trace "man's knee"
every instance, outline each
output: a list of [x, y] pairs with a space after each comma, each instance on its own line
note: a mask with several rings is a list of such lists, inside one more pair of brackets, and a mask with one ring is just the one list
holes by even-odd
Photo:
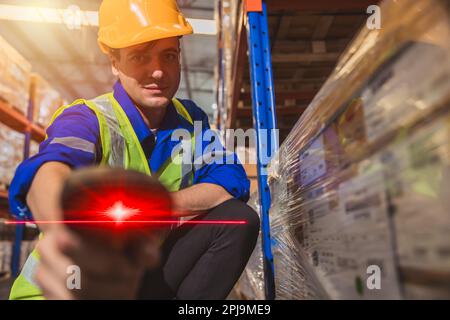
[[257, 238], [260, 228], [260, 219], [258, 214], [249, 206], [245, 203], [239, 200], [235, 199], [231, 199], [226, 201], [214, 209], [211, 212], [215, 219], [226, 220], [241, 220], [246, 222], [244, 226], [238, 226], [244, 229], [247, 231], [245, 233], [252, 238]]
[[246, 225], [249, 233], [255, 238], [258, 236], [260, 228], [260, 220], [259, 216], [256, 211], [245, 203], [240, 201], [243, 213], [243, 220], [246, 221]]

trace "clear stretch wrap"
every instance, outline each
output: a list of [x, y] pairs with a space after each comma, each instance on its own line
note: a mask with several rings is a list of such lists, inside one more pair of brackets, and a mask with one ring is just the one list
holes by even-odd
[[[277, 299], [391, 299], [414, 298], [450, 298], [450, 44], [449, 1], [428, 1], [403, 0], [399, 1], [384, 1], [381, 5], [381, 29], [369, 30], [365, 25], [342, 56], [336, 68], [295, 126], [271, 163], [269, 176], [272, 204], [270, 211]], [[250, 263], [245, 274], [262, 267]]]
[[[261, 233], [260, 233], [254, 250], [248, 262], [247, 266], [235, 287], [235, 290], [240, 298], [246, 300], [252, 300], [256, 299], [261, 300], [265, 298], [263, 262], [262, 250]], [[247, 204], [253, 208], [256, 212], [260, 212], [259, 208], [258, 193], [254, 192]]]

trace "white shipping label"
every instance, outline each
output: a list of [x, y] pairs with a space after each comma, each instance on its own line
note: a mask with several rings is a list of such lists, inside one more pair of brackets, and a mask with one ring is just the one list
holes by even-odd
[[356, 229], [367, 228], [372, 228], [378, 224], [386, 225], [387, 219], [387, 206], [384, 185], [383, 174], [380, 170], [372, 173], [361, 174], [354, 178], [340, 184], [339, 189], [339, 204], [341, 207], [340, 214], [340, 220], [342, 228], [351, 228], [356, 227]]
[[[387, 202], [382, 167], [375, 161], [370, 161], [370, 165], [365, 168], [358, 176], [342, 183], [339, 187], [339, 205], [342, 209], [338, 211], [339, 217], [336, 222], [337, 226], [337, 240], [328, 244], [328, 248], [337, 257], [334, 263], [336, 272], [330, 275], [330, 280], [338, 293], [337, 298], [361, 298], [365, 299], [388, 298], [400, 298], [399, 284], [394, 261], [393, 242], [387, 208]], [[382, 270], [381, 279], [382, 286], [380, 290], [369, 290], [366, 286], [366, 268], [371, 265], [375, 265]]]
[[396, 170], [391, 170], [386, 177], [388, 183], [391, 187], [390, 192], [395, 211], [395, 231], [400, 266], [416, 268], [424, 270], [440, 270], [445, 271], [450, 268], [450, 206], [449, 202], [450, 186], [450, 142], [448, 122], [444, 119], [430, 123], [427, 127], [423, 128], [403, 142], [393, 146], [384, 153], [382, 160], [388, 169], [391, 163], [397, 163]]
[[[393, 261], [392, 252], [387, 248], [381, 248], [377, 245], [371, 245], [365, 242], [373, 239], [366, 240], [362, 238], [351, 237], [346, 238], [341, 236], [341, 248], [337, 245], [330, 244], [317, 246], [310, 256], [311, 261], [322, 284], [327, 289], [332, 299], [398, 299], [400, 296], [399, 285], [395, 265]], [[369, 266], [375, 266], [380, 269], [379, 280], [380, 286], [377, 290], [367, 286], [368, 279], [371, 274], [368, 271]]]
[[321, 135], [302, 153], [301, 153], [299, 158], [300, 170], [300, 181], [302, 186], [308, 185], [324, 175], [326, 172], [325, 149], [324, 148], [323, 136]]
[[334, 191], [327, 190], [323, 187], [319, 187], [309, 191], [305, 194], [304, 207], [306, 216], [304, 228], [303, 243], [306, 251], [314, 250], [314, 247], [318, 244], [326, 242], [336, 234], [336, 224], [334, 220], [337, 214], [335, 211], [339, 210], [339, 206], [333, 210], [330, 207], [331, 198], [335, 195]]
[[404, 50], [399, 57], [389, 65], [383, 67], [382, 71], [364, 90], [361, 95], [363, 102], [368, 142], [372, 142], [388, 132], [401, 126], [410, 126], [426, 109], [430, 109], [446, 96], [450, 89], [450, 56], [447, 51], [442, 48], [425, 43], [417, 43]]

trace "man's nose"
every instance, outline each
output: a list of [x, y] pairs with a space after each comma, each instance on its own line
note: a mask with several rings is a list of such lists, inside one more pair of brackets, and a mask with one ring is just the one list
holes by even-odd
[[161, 70], [154, 70], [152, 74], [152, 76], [153, 78], [158, 80], [162, 79], [163, 75], [163, 71]]
[[163, 70], [162, 65], [159, 58], [154, 58], [149, 65], [149, 73], [151, 77], [157, 80], [163, 79], [162, 78], [164, 74]]

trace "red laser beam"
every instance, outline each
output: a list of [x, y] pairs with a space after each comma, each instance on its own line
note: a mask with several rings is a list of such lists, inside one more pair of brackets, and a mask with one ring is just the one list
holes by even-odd
[[[75, 220], [60, 220], [58, 221], [5, 221], [4, 223], [7, 225], [21, 225], [29, 223], [38, 224], [58, 224], [73, 225], [82, 224], [86, 225], [91, 224], [177, 224], [181, 221], [159, 220], [141, 220], [143, 221], [135, 220]], [[248, 222], [244, 220], [205, 220], [201, 221], [191, 220], [185, 220], [180, 222], [183, 224], [212, 225], [216, 224], [219, 225], [244, 225]]]

